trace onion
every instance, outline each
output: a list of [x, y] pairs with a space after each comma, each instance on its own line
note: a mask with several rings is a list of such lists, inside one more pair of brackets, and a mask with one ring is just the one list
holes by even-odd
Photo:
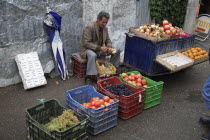
[[139, 27], [140, 30], [145, 28], [142, 26]]
[[139, 31], [142, 33], [144, 33], [144, 30], [142, 29]]
[[163, 27], [159, 27], [159, 30], [162, 32], [164, 32], [164, 28]]
[[156, 26], [155, 25], [151, 25], [152, 28], [156, 28]]

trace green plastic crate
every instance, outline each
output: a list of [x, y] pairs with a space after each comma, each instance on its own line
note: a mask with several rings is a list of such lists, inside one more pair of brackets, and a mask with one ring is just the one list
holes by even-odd
[[144, 104], [144, 108], [142, 109], [147, 109], [157, 105], [160, 104], [161, 100], [161, 98], [156, 98], [158, 99], [153, 99], [152, 101], [145, 103]]
[[27, 127], [28, 139], [39, 140], [73, 140], [71, 139], [78, 140], [83, 140], [88, 139], [88, 134], [87, 136], [86, 130], [88, 126], [88, 116], [84, 115], [80, 115], [76, 113], [73, 114], [76, 115], [80, 121], [81, 122], [67, 129], [68, 130], [60, 131], [56, 131], [58, 130], [53, 131], [49, 131], [43, 124], [44, 124], [48, 123], [51, 117], [56, 117], [62, 114], [63, 112], [66, 108], [65, 108], [59, 104], [59, 103], [56, 99], [52, 99], [52, 100], [47, 101], [43, 104], [39, 104], [30, 108], [26, 109], [26, 121]]
[[[142, 76], [142, 79], [145, 79], [147, 81], [147, 85], [150, 87], [143, 87], [145, 90], [144, 103], [144, 107], [145, 105], [145, 103], [147, 103], [155, 99], [160, 98], [161, 98], [162, 94], [163, 86], [164, 82], [161, 81], [157, 82], [156, 82], [146, 77]], [[123, 82], [133, 86], [133, 87], [140, 88], [128, 82], [123, 79], [122, 74], [120, 74], [120, 78]], [[132, 72], [128, 72], [125, 74], [130, 75], [132, 73], [138, 74], [142, 74], [140, 72], [136, 71], [130, 71]], [[145, 110], [145, 106], [144, 108]]]

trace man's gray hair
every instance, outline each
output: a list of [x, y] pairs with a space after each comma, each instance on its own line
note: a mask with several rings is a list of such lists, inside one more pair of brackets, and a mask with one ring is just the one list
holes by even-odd
[[110, 14], [104, 11], [102, 11], [98, 14], [97, 18], [100, 20], [102, 20], [103, 16], [104, 17], [108, 19], [110, 18]]

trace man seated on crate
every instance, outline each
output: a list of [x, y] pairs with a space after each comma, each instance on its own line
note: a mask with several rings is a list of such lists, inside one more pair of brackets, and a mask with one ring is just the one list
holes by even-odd
[[91, 84], [93, 81], [93, 77], [98, 75], [98, 73], [96, 67], [96, 58], [99, 57], [103, 57], [107, 55], [111, 55], [110, 61], [115, 67], [119, 67], [120, 63], [120, 51], [116, 51], [116, 53], [113, 52], [112, 45], [110, 38], [109, 39], [108, 29], [106, 26], [106, 25], [108, 22], [110, 17], [109, 13], [102, 11], [98, 14], [96, 21], [91, 23], [87, 26], [85, 28], [83, 32], [83, 34], [80, 49], [81, 49], [80, 54], [83, 59], [86, 59], [87, 57], [87, 67], [86, 76], [85, 80], [86, 84]]

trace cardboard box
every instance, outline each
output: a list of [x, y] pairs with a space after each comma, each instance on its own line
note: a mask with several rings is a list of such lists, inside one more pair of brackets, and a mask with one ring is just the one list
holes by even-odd
[[188, 57], [177, 51], [173, 51], [175, 52], [166, 53], [166, 54], [159, 55], [156, 57], [156, 61], [164, 66], [170, 70], [174, 72], [188, 67], [194, 64], [194, 60], [189, 58], [190, 57]]

